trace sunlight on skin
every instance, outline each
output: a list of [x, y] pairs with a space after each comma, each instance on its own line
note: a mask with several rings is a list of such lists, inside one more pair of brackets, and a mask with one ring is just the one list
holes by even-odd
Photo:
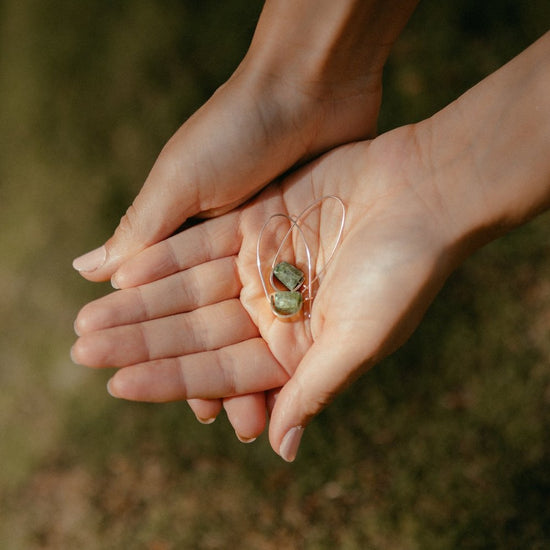
[[[115, 314], [113, 308], [127, 310], [125, 323], [137, 323], [138, 329], [127, 332], [128, 347], [141, 346], [150, 339], [143, 336], [155, 324], [165, 335], [165, 359], [161, 359], [162, 346], [145, 361], [117, 371], [110, 384], [112, 394], [129, 399], [156, 401], [180, 399], [215, 398], [263, 391], [246, 399], [255, 402], [249, 416], [257, 416], [256, 427], [262, 425], [266, 407], [263, 390], [277, 389], [287, 383], [302, 360], [305, 379], [294, 377], [292, 384], [306, 384], [329, 402], [333, 395], [323, 395], [323, 386], [339, 390], [359, 374], [357, 367], [365, 361], [365, 367], [392, 351], [406, 339], [449, 271], [441, 268], [439, 260], [451, 236], [426, 210], [427, 201], [420, 198], [419, 190], [410, 188], [404, 173], [393, 186], [384, 175], [382, 167], [395, 165], [393, 158], [409, 141], [411, 129], [402, 129], [387, 142], [391, 146], [376, 150], [376, 161], [369, 142], [344, 147], [329, 154], [238, 211], [190, 229], [147, 250], [125, 264], [116, 275], [117, 282], [130, 281], [132, 285], [142, 284], [140, 296], [149, 306], [138, 305], [133, 287], [102, 299], [84, 308], [75, 323], [82, 335], [72, 350], [75, 361], [89, 365], [103, 364], [104, 348], [121, 344], [116, 329], [101, 327], [101, 322], [112, 325]], [[275, 212], [294, 214], [326, 193], [339, 196], [347, 206], [347, 220], [341, 244], [321, 284], [313, 306], [310, 332], [309, 323], [282, 321], [274, 317], [261, 287], [256, 265], [257, 236], [266, 219]], [[182, 275], [196, 283], [201, 279], [192, 273], [207, 266], [211, 272], [193, 296], [207, 296], [212, 280], [218, 280], [226, 290], [204, 299], [212, 304], [187, 303], [179, 309], [190, 310], [194, 306], [203, 312], [198, 326], [187, 325], [194, 346], [192, 355], [172, 357], [181, 344], [181, 322], [170, 305], [152, 305], [157, 291], [177, 297], [179, 280]], [[220, 323], [221, 311], [240, 286], [240, 304], [268, 346], [259, 346], [257, 338], [242, 332], [229, 333]], [[235, 258], [237, 271], [229, 278], [222, 259]], [[419, 312], [411, 322], [399, 323], [413, 305]], [[146, 322], [142, 312], [157, 308], [151, 316], [171, 315]], [[205, 326], [210, 330], [210, 344], [200, 338]], [[341, 369], [330, 369], [331, 360], [341, 365]], [[431, 290], [427, 293], [424, 288], [427, 279]], [[339, 167], [348, 167], [345, 177]], [[218, 411], [219, 401], [210, 407]]]

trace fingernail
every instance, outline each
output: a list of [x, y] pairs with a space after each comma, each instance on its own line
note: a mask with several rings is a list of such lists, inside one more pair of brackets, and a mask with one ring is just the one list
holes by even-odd
[[117, 282], [115, 277], [114, 274], [111, 278], [111, 285], [115, 290], [119, 290], [120, 288], [120, 287]]
[[111, 378], [107, 383], [107, 390], [110, 395], [115, 398], [117, 398], [119, 397], [114, 391], [112, 386], [113, 378]]
[[106, 250], [104, 246], [98, 248], [79, 257], [74, 260], [72, 265], [74, 269], [80, 272], [91, 272], [96, 270], [104, 264], [106, 257]]
[[237, 438], [238, 438], [240, 442], [245, 443], [245, 444], [254, 442], [256, 439], [256, 437], [250, 438], [243, 437], [241, 436], [236, 432], [235, 431]]
[[80, 363], [75, 359], [74, 350], [74, 346], [72, 346], [70, 350], [70, 357], [73, 363], [77, 364], [75, 365], [80, 365]]
[[207, 425], [209, 425], [215, 422], [216, 418], [217, 417], [208, 418], [204, 419], [197, 416], [196, 415], [197, 420], [202, 424]]
[[295, 460], [304, 430], [302, 426], [297, 426], [292, 428], [287, 432], [282, 441], [279, 450], [279, 454], [284, 460], [288, 462], [292, 462]]

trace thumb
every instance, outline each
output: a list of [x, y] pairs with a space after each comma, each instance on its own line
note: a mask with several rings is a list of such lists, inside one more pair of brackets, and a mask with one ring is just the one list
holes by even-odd
[[212, 98], [181, 126], [164, 147], [156, 161], [141, 190], [121, 220], [112, 237], [102, 246], [76, 259], [72, 266], [89, 280], [96, 281], [108, 280], [123, 262], [149, 246], [166, 238], [175, 232], [188, 218], [201, 214], [217, 215], [238, 205], [286, 166], [274, 166], [271, 162], [258, 163], [256, 153], [261, 156], [262, 150], [249, 127], [255, 120], [242, 122], [243, 112], [249, 113], [241, 94], [231, 91], [231, 87], [222, 87]]
[[192, 170], [193, 163], [186, 164], [184, 159], [173, 150], [169, 143], [158, 158], [139, 193], [122, 218], [112, 237], [102, 246], [74, 260], [73, 267], [87, 279], [94, 281], [107, 281], [124, 261], [149, 246], [171, 235], [191, 216], [198, 212], [200, 206]]
[[269, 431], [269, 439], [274, 450], [287, 462], [292, 462], [296, 456], [304, 430], [311, 419], [324, 409], [339, 393], [359, 376], [373, 361], [365, 361], [365, 347], [359, 343], [354, 344], [342, 333], [334, 334], [329, 338], [322, 338], [315, 342], [306, 354], [293, 375], [278, 394], [271, 416]]

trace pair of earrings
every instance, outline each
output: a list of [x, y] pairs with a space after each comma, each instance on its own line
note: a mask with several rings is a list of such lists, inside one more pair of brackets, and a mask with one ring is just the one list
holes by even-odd
[[[265, 222], [258, 236], [256, 256], [257, 266], [262, 287], [274, 315], [282, 319], [295, 317], [302, 309], [305, 302], [310, 308], [313, 300], [313, 286], [319, 279], [334, 255], [341, 240], [345, 223], [346, 209], [341, 199], [333, 195], [326, 195], [315, 201], [305, 208], [299, 215], [295, 217], [280, 213], [274, 214]], [[333, 200], [339, 205], [341, 212], [341, 217], [336, 239], [334, 245], [328, 258], [319, 272], [313, 277], [313, 268], [310, 248], [301, 225], [312, 210], [328, 200]], [[269, 280], [272, 291], [269, 291], [263, 274], [260, 250], [263, 235], [268, 225], [276, 218], [284, 218], [289, 222], [290, 226], [272, 259]], [[296, 231], [304, 246], [306, 261], [306, 273], [294, 265], [286, 261], [278, 261], [286, 242]], [[280, 289], [281, 283], [286, 290]]]
[[301, 292], [299, 291], [305, 280], [305, 276], [303, 272], [295, 266], [284, 261], [277, 264], [272, 270], [271, 277], [276, 279], [286, 287], [286, 291], [277, 290], [270, 295], [270, 302], [272, 310], [277, 316], [284, 317], [289, 317], [294, 315], [301, 310], [303, 302], [303, 297]]

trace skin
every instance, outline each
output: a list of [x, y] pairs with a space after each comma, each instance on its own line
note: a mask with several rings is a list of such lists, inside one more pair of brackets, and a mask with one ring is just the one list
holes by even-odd
[[[81, 336], [73, 348], [74, 360], [90, 366], [121, 366], [109, 384], [113, 395], [129, 399], [159, 401], [196, 398], [213, 399], [253, 394], [255, 402], [247, 402], [249, 417], [240, 427], [244, 408], [232, 419], [238, 433], [261, 426], [266, 407], [272, 407], [269, 431], [272, 447], [289, 461], [294, 458], [302, 428], [340, 392], [371, 366], [400, 346], [411, 334], [452, 270], [476, 249], [550, 207], [550, 98], [550, 32], [523, 53], [428, 121], [392, 131], [376, 139], [339, 147], [268, 189], [247, 205], [154, 245], [121, 266], [117, 275], [127, 288], [84, 307], [75, 324]], [[295, 214], [317, 199], [330, 193], [339, 196], [348, 208], [344, 236], [315, 296], [310, 321], [284, 322], [273, 316], [262, 290], [256, 267], [256, 243], [261, 226], [273, 212]], [[310, 227], [322, 244], [334, 230], [335, 212], [326, 202]], [[267, 403], [264, 392], [281, 387], [275, 403]]]
[[[89, 281], [103, 281], [111, 278], [115, 289], [127, 285], [117, 270], [124, 262], [146, 248], [170, 236], [191, 216], [213, 217], [240, 205], [280, 175], [336, 146], [375, 135], [382, 90], [382, 69], [393, 44], [416, 6], [418, 0], [266, 0], [250, 48], [237, 70], [203, 107], [184, 123], [163, 149], [138, 195], [121, 220], [112, 237], [103, 245], [91, 253], [77, 259], [73, 265]], [[243, 412], [263, 401], [263, 396], [225, 399], [223, 403], [230, 417], [241, 427], [248, 414]], [[222, 402], [189, 401], [199, 420], [209, 422], [219, 413]], [[244, 430], [249, 434], [259, 432], [257, 428]]]

